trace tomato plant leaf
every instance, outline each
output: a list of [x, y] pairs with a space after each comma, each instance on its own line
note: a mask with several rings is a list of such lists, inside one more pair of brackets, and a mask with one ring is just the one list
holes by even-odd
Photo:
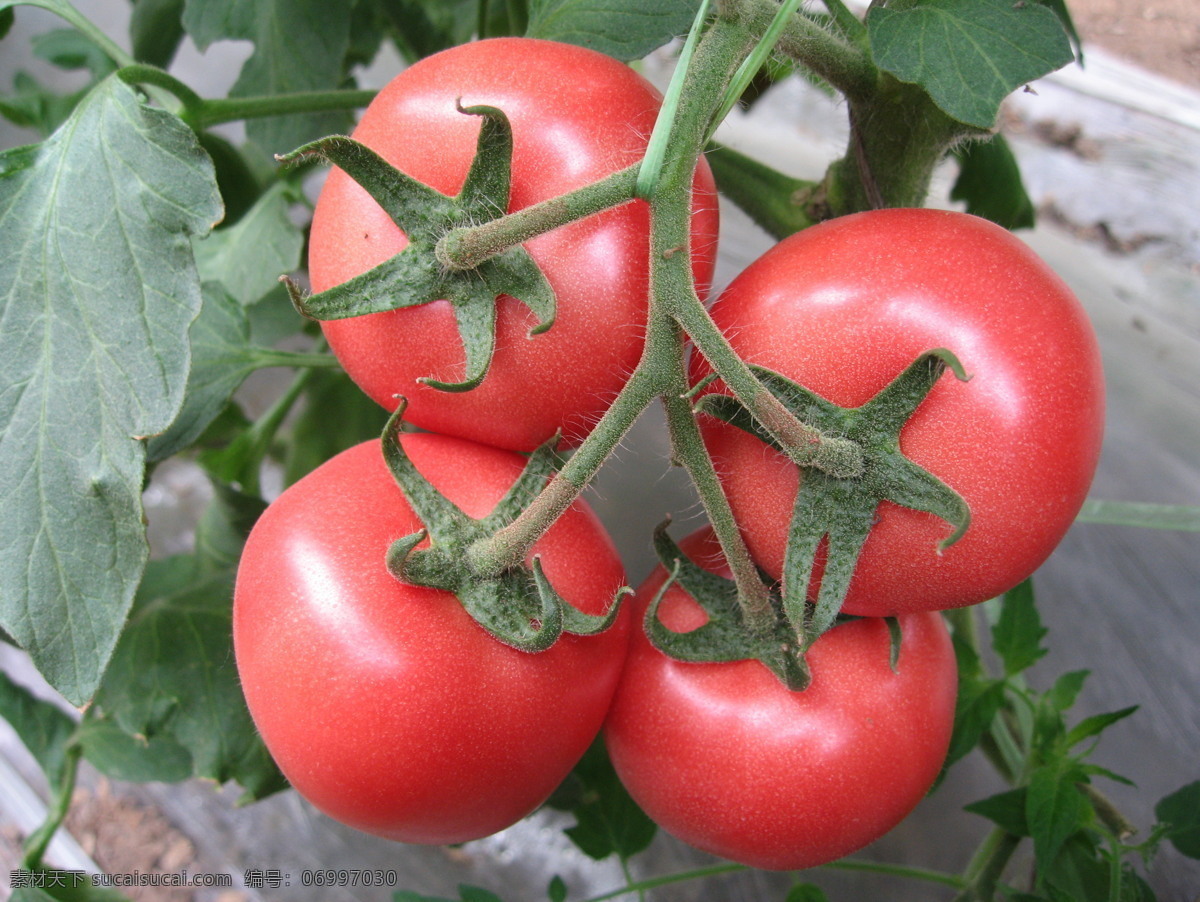
[[7, 721], [46, 775], [49, 784], [54, 787], [59, 783], [66, 764], [66, 748], [76, 732], [76, 720], [58, 706], [33, 694], [30, 690], [11, 679], [4, 671], [0, 669], [0, 717]]
[[822, 889], [814, 884], [806, 884], [797, 884], [790, 888], [784, 902], [828, 902], [828, 897]]
[[130, 36], [133, 54], [138, 61], [163, 68], [168, 66], [184, 36], [182, 21], [185, 0], [138, 0], [133, 5], [130, 18]]
[[552, 797], [551, 804], [571, 812], [577, 823], [564, 831], [570, 840], [593, 860], [602, 860], [614, 854], [627, 859], [646, 849], [657, 832], [657, 826], [641, 809], [621, 784], [602, 741], [597, 741], [590, 747], [566, 781], [573, 791], [571, 799], [564, 805]]
[[128, 609], [147, 554], [140, 499], [144, 468], [143, 437], [164, 431], [174, 418], [182, 401], [189, 363], [188, 328], [201, 307], [189, 236], [203, 234], [222, 214], [211, 165], [191, 133], [174, 115], [142, 105], [134, 91], [112, 76], [91, 92], [47, 142], [0, 153], [0, 313], [6, 325], [0, 336], [0, 399], [0, 570], [5, 588], [0, 598], [0, 621], [52, 684], [71, 701], [82, 705], [98, 684]]
[[1066, 739], [1069, 748], [1089, 738], [1096, 736], [1113, 724], [1131, 715], [1137, 711], [1139, 706], [1134, 705], [1112, 712], [1104, 713], [1087, 717], [1068, 731]]
[[987, 818], [1014, 836], [1030, 836], [1026, 815], [1027, 791], [1024, 786], [1000, 793], [964, 806], [964, 810]]
[[190, 751], [168, 736], [145, 737], [130, 735], [109, 718], [88, 718], [79, 726], [78, 737], [84, 755], [97, 770], [114, 779], [129, 782], [179, 782], [192, 777], [192, 757]]
[[[201, 50], [220, 39], [252, 40], [255, 50], [245, 62], [229, 96], [248, 97], [340, 88], [347, 72], [343, 68], [350, 43], [349, 27], [352, 0], [265, 0], [251, 4], [238, 0], [187, 0], [182, 24]], [[275, 116], [247, 121], [247, 138], [269, 153], [280, 153], [320, 136], [348, 131], [351, 120], [346, 113], [320, 113], [314, 114]]]
[[1040, 643], [1048, 631], [1042, 624], [1035, 603], [1032, 581], [1027, 579], [1002, 597], [1000, 615], [992, 630], [994, 647], [1004, 663], [1005, 671], [1010, 677], [1025, 670], [1046, 654], [1048, 650]]
[[562, 877], [556, 874], [551, 879], [547, 888], [547, 898], [552, 902], [566, 902], [568, 894], [568, 889], [566, 884]]
[[585, 46], [627, 62], [640, 59], [677, 36], [687, 32], [700, 5], [699, 0], [661, 0], [651, 5], [638, 0], [531, 0], [526, 36], [546, 39]]
[[[974, 749], [994, 721], [1004, 702], [1005, 686], [1003, 682], [980, 679], [960, 680], [953, 730], [944, 765], [943, 772]], [[959, 644], [956, 639], [956, 651]]]
[[1033, 204], [1024, 187], [1019, 165], [1008, 143], [1002, 135], [998, 134], [985, 141], [969, 141], [953, 151], [959, 165], [959, 173], [950, 193], [951, 200], [966, 201], [966, 212], [988, 219], [1010, 230], [1033, 227], [1035, 223], [1035, 212]]
[[1167, 825], [1166, 837], [1182, 855], [1195, 859], [1200, 859], [1200, 781], [1195, 781], [1160, 799], [1153, 812], [1160, 823]]
[[193, 242], [196, 262], [202, 281], [216, 281], [222, 284], [230, 295], [244, 305], [254, 304], [277, 286], [280, 275], [299, 267], [304, 238], [302, 231], [289, 219], [288, 212], [294, 190], [284, 182], [278, 182], [261, 196], [237, 223], [214, 231], [205, 238]]
[[192, 366], [188, 376], [183, 406], [179, 414], [166, 431], [152, 437], [147, 441], [147, 458], [152, 461], [161, 461], [177, 453], [194, 442], [220, 413], [241, 383], [255, 368], [249, 322], [245, 308], [235, 301], [217, 283], [206, 283], [202, 288], [202, 304], [200, 313], [189, 329]]
[[232, 656], [231, 623], [232, 571], [206, 569], [197, 557], [179, 556], [154, 561], [149, 564], [129, 621], [95, 701], [125, 732], [153, 739], [164, 737], [191, 751], [193, 775], [221, 782], [236, 780], [251, 798], [259, 798], [285, 787], [283, 780], [259, 739], [245, 705]]
[[710, 164], [722, 195], [728, 198], [750, 216], [752, 220], [774, 238], [781, 239], [813, 224], [801, 200], [804, 192], [815, 187], [813, 182], [791, 177], [731, 148], [713, 144], [705, 151], [705, 158]]
[[962, 123], [989, 130], [995, 123], [1001, 102], [1014, 90], [1071, 62], [1074, 58], [1068, 37], [1054, 12], [1038, 3], [1015, 3], [1010, 0], [927, 0], [902, 8], [872, 6], [866, 19], [875, 63], [901, 81], [920, 85], [943, 112]]
[[1034, 771], [1027, 788], [1025, 813], [1030, 835], [1034, 841], [1035, 854], [1040, 867], [1048, 867], [1054, 862], [1069, 837], [1082, 826], [1090, 810], [1088, 803], [1076, 785], [1078, 775], [1074, 771], [1074, 765], [1061, 759]]
[[454, 228], [493, 220], [508, 210], [511, 164], [511, 129], [504, 114], [492, 107], [475, 107], [461, 112], [483, 118], [475, 159], [463, 189], [452, 199], [394, 168], [371, 149], [349, 138], [333, 136], [308, 144], [281, 158], [286, 163], [320, 156], [343, 169], [372, 196], [405, 234], [408, 244], [402, 251], [373, 268], [323, 292], [304, 297], [294, 283], [287, 282], [297, 309], [318, 320], [338, 319], [446, 300], [452, 302], [465, 356], [465, 377], [453, 382], [429, 376], [420, 381], [446, 391], [466, 391], [480, 384], [490, 366], [494, 344], [496, 298], [504, 294], [523, 302], [539, 320], [530, 335], [547, 330], [554, 320], [555, 296], [544, 274], [520, 244], [486, 259], [476, 267], [463, 270], [443, 266], [435, 253], [439, 240]]
[[[381, 434], [388, 413], [356, 386], [344, 372], [331, 370], [315, 371], [305, 388], [302, 409], [292, 422], [284, 457], [284, 484], [290, 485], [337, 453], [363, 441], [377, 438]], [[338, 429], [329, 428], [330, 411], [337, 411]]]

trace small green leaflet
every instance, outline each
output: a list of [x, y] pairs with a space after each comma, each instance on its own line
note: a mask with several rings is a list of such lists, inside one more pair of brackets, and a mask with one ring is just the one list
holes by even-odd
[[166, 430], [181, 405], [189, 364], [188, 328], [200, 309], [200, 292], [189, 239], [205, 232], [223, 215], [211, 164], [191, 133], [175, 116], [143, 105], [131, 88], [110, 76], [84, 98], [68, 120], [44, 143], [0, 153], [0, 360], [0, 554], [0, 624], [33, 658], [40, 672], [73, 703], [83, 704], [95, 690], [129, 608], [146, 556], [141, 504], [145, 437]]
[[1200, 859], [1200, 779], [1161, 799], [1155, 808], [1155, 816], [1163, 823], [1170, 825], [1166, 836], [1180, 853], [1194, 859]]
[[922, 86], [941, 110], [958, 122], [989, 130], [995, 123], [1001, 102], [1014, 90], [1073, 61], [1074, 57], [1064, 26], [1053, 11], [1036, 2], [1019, 3], [1012, 0], [927, 0], [898, 9], [872, 5], [867, 21], [874, 62], [901, 81]]
[[650, 4], [642, 0], [531, 0], [526, 36], [553, 40], [588, 47], [626, 62], [642, 58], [675, 37], [687, 32], [700, 5], [699, 0], [663, 0]]

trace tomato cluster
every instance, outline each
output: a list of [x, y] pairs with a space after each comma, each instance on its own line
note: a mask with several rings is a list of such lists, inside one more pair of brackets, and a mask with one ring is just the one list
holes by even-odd
[[[374, 442], [345, 451], [284, 492], [257, 523], [244, 551], [235, 597], [235, 650], [249, 708], [268, 747], [295, 788], [322, 810], [360, 829], [407, 842], [458, 843], [502, 829], [541, 804], [602, 728], [621, 781], [657, 823], [690, 844], [757, 867], [796, 869], [832, 860], [875, 840], [907, 815], [933, 783], [946, 753], [955, 708], [955, 657], [939, 610], [980, 601], [1011, 588], [1045, 560], [1079, 509], [1097, 459], [1102, 425], [1102, 383], [1095, 341], [1077, 300], [1031, 252], [1002, 229], [961, 213], [890, 209], [845, 217], [788, 238], [749, 267], [726, 291], [711, 313], [743, 360], [779, 373], [844, 408], [863, 406], [918, 356], [938, 347], [953, 350], [971, 378], [937, 383], [899, 432], [899, 452], [962, 495], [973, 517], [964, 539], [942, 552], [947, 524], [930, 514], [882, 502], [852, 578], [843, 621], [808, 648], [809, 687], [790, 691], [757, 661], [686, 663], [668, 658], [629, 622], [662, 593], [655, 616], [676, 633], [701, 627], [705, 612], [659, 567], [610, 631], [591, 637], [566, 635], [548, 651], [532, 655], [497, 643], [469, 618], [450, 592], [405, 584], [384, 566], [388, 544], [422, 526]], [[518, 479], [526, 452], [562, 431], [567, 446], [582, 438], [640, 359], [648, 306], [649, 217], [645, 203], [633, 201], [528, 241], [529, 252], [554, 288], [560, 313], [550, 332], [530, 338], [528, 315], [511, 298], [499, 297], [495, 362], [477, 389], [443, 393], [417, 380], [455, 378], [463, 358], [449, 301], [322, 324], [334, 353], [365, 392], [390, 409], [405, 395], [408, 420], [428, 432], [403, 436], [403, 451], [429, 482], [470, 517], [483, 518]], [[502, 108], [514, 129], [510, 212], [572, 190], [638, 161], [660, 100], [633, 71], [591, 50], [529, 39], [495, 39], [453, 48], [419, 63], [396, 78], [369, 107], [354, 135], [398, 168], [449, 195], [459, 190], [471, 164], [479, 122], [460, 111], [468, 103]], [[789, 457], [750, 433], [699, 414], [710, 453], [756, 564], [778, 581], [801, 473]], [[330, 174], [314, 215], [309, 267], [316, 291], [340, 284], [403, 250], [407, 238], [361, 187], [337, 169]], [[604, 612], [624, 577], [604, 529], [578, 501], [531, 550], [564, 600], [588, 615]], [[707, 286], [716, 247], [716, 209], [711, 178], [702, 164], [694, 184], [692, 262], [697, 285]], [[711, 531], [686, 539], [682, 551], [712, 573], [728, 574]], [[693, 379], [709, 375], [704, 359], [694, 360]], [[727, 392], [719, 379], [704, 391]]]
[[[563, 779], [601, 729], [625, 656], [628, 616], [594, 639], [565, 635], [546, 653], [527, 654], [496, 642], [467, 615], [451, 593], [401, 583], [384, 566], [389, 543], [421, 526], [374, 442], [343, 452], [286, 490], [257, 522], [243, 553], [235, 594], [234, 637], [238, 668], [251, 714], [273, 756], [295, 789], [325, 812], [364, 831], [414, 843], [457, 843], [495, 833], [535, 809]], [[509, 297], [498, 298], [496, 354], [486, 380], [470, 393], [444, 393], [417, 381], [429, 375], [453, 379], [464, 355], [448, 301], [322, 324], [330, 345], [345, 369], [367, 394], [391, 410], [406, 397], [405, 420], [430, 432], [401, 439], [405, 452], [426, 480], [471, 517], [483, 518], [519, 477], [524, 457], [506, 449], [531, 450], [562, 430], [564, 445], [579, 441], [639, 360], [647, 314], [649, 217], [645, 201], [634, 201], [529, 241], [528, 248], [556, 292], [558, 312], [552, 330], [531, 338], [527, 312]], [[595, 51], [547, 41], [494, 39], [451, 48], [405, 70], [371, 102], [353, 136], [397, 168], [450, 196], [460, 189], [471, 166], [481, 122], [460, 108], [485, 104], [502, 109], [514, 129], [509, 212], [587, 184], [640, 160], [662, 100], [654, 88], [629, 68]], [[331, 172], [316, 205], [308, 262], [317, 292], [371, 268], [404, 249], [407, 238], [365, 190], [337, 168]], [[603, 614], [625, 579], [607, 533], [582, 502], [577, 502], [531, 550], [564, 601], [587, 614]], [[715, 256], [717, 212], [713, 179], [706, 166], [697, 169], [693, 261], [698, 284], [709, 282]]]

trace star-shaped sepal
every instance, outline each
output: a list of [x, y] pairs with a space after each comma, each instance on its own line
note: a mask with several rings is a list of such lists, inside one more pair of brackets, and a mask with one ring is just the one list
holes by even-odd
[[[717, 663], [756, 659], [770, 670], [790, 691], [803, 691], [812, 679], [805, 655], [812, 642], [798, 635], [784, 607], [776, 586], [771, 589], [770, 598], [774, 619], [769, 630], [756, 632], [750, 628], [738, 603], [738, 587], [733, 580], [700, 567], [686, 556], [666, 531], [669, 521], [657, 527], [654, 538], [655, 551], [668, 576], [651, 600], [644, 617], [643, 627], [650, 642], [670, 658], [693, 663]], [[672, 585], [678, 585], [705, 611], [707, 622], [693, 630], [675, 633], [659, 619], [660, 605]], [[891, 636], [891, 667], [897, 668], [902, 637], [896, 618], [886, 618]], [[856, 619], [846, 615], [838, 615], [833, 623]]]
[[[865, 467], [861, 476], [840, 478], [805, 467], [793, 508], [782, 577], [782, 610], [803, 649], [833, 625], [846, 597], [860, 551], [873, 524], [879, 502], [885, 500], [944, 519], [952, 528], [938, 549], [946, 549], [963, 535], [970, 522], [970, 510], [962, 497], [934, 475], [905, 457], [899, 447], [899, 433], [947, 368], [963, 381], [968, 378], [958, 360], [948, 350], [936, 349], [922, 355], [874, 398], [858, 408], [841, 408], [781, 375], [765, 368], [753, 367], [760, 380], [798, 419], [826, 434], [847, 438], [860, 446]], [[700, 399], [698, 409], [759, 437], [777, 450], [784, 451], [738, 401], [727, 395], [711, 394]], [[815, 604], [809, 602], [809, 586], [821, 541], [827, 540], [825, 564]]]
[[413, 465], [401, 443], [401, 420], [406, 405], [402, 400], [388, 422], [382, 439], [385, 462], [425, 528], [395, 540], [387, 551], [388, 570], [401, 581], [453, 592], [472, 618], [499, 641], [525, 652], [541, 652], [551, 647], [563, 633], [593, 635], [604, 631], [614, 623], [624, 596], [632, 590], [622, 587], [604, 615], [589, 615], [577, 609], [559, 595], [546, 577], [538, 557], [492, 576], [481, 576], [470, 569], [468, 550], [475, 542], [487, 539], [512, 521], [533, 500], [555, 468], [557, 435], [533, 452], [517, 480], [488, 516], [475, 520], [443, 496]]
[[306, 296], [294, 281], [284, 278], [294, 304], [303, 315], [316, 320], [335, 320], [447, 300], [452, 306], [464, 350], [465, 374], [462, 380], [448, 383], [428, 376], [420, 381], [446, 391], [466, 391], [480, 384], [489, 369], [495, 345], [496, 298], [504, 294], [523, 302], [538, 320], [530, 336], [549, 330], [555, 318], [555, 294], [543, 273], [523, 246], [510, 247], [470, 269], [453, 269], [440, 264], [435, 252], [439, 240], [453, 229], [478, 225], [504, 216], [509, 202], [513, 140], [511, 127], [504, 113], [493, 106], [458, 107], [461, 113], [482, 117], [476, 154], [461, 191], [454, 197], [446, 196], [400, 171], [364, 145], [346, 136], [330, 136], [310, 143], [279, 159], [284, 163], [320, 158], [342, 169], [371, 195], [405, 234], [409, 243], [402, 251], [377, 266], [331, 289]]

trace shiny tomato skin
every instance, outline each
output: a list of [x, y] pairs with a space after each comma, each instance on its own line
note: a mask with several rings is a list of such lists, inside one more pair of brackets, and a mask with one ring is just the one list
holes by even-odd
[[[790, 691], [758, 661], [698, 664], [675, 661], [658, 652], [638, 630], [604, 730], [607, 746], [620, 780], [649, 816], [670, 834], [700, 849], [754, 867], [775, 870], [805, 869], [842, 857], [877, 839], [901, 821], [925, 795], [941, 769], [951, 735], [956, 695], [956, 664], [948, 632], [938, 612], [920, 612], [899, 617], [903, 638], [897, 672], [889, 667], [890, 635], [883, 619], [869, 618], [841, 624], [817, 639], [808, 656], [813, 681], [805, 691]], [[679, 632], [704, 623], [705, 612], [677, 585], [670, 588], [658, 612], [663, 623]], [[718, 572], [725, 567], [711, 532], [706, 529], [684, 540], [680, 547], [700, 565]], [[638, 591], [635, 613], [641, 613], [666, 576], [660, 566]]]
[[[983, 219], [955, 212], [918, 209], [890, 209], [842, 217], [789, 237], [758, 259], [733, 281], [713, 308], [714, 318], [746, 361], [776, 370], [837, 404], [852, 408], [872, 398], [922, 352], [946, 347], [958, 356], [971, 379], [963, 383], [947, 372], [900, 432], [901, 451], [961, 494], [971, 508], [971, 524], [964, 537], [940, 554], [937, 546], [952, 528], [932, 515], [883, 502], [855, 570], [843, 611], [868, 617], [965, 606], [999, 595], [1031, 574], [1060, 542], [1083, 503], [1099, 458], [1104, 422], [1104, 387], [1098, 343], [1082, 305], [1060, 278], [1017, 237]], [[799, 471], [786, 459], [747, 434], [707, 419], [705, 437], [754, 557], [772, 576], [779, 577]]]
[[[551, 330], [529, 338], [534, 319], [526, 307], [506, 296], [498, 302], [496, 351], [491, 370], [477, 389], [452, 395], [415, 382], [430, 375], [449, 382], [463, 377], [463, 351], [448, 301], [323, 324], [325, 335], [348, 373], [377, 403], [394, 410], [397, 393], [410, 400], [406, 418], [421, 428], [518, 450], [530, 450], [562, 428], [566, 445], [577, 444], [607, 407], [639, 360], [646, 318], [649, 264], [648, 205], [639, 199], [531, 239], [525, 245], [557, 293], [557, 317]], [[480, 119], [457, 111], [456, 103], [499, 106], [511, 120], [514, 144], [510, 212], [577, 188], [637, 162], [643, 154], [661, 102], [658, 91], [627, 66], [597, 52], [567, 44], [526, 38], [496, 38], [455, 47], [420, 61], [389, 82], [366, 110], [353, 135], [403, 171], [447, 195], [459, 192], [473, 157]], [[321, 191], [313, 221], [308, 265], [314, 290], [328, 289], [400, 252], [408, 241], [381, 208], [341, 170], [333, 169]], [[715, 187], [708, 165], [702, 162], [695, 180], [693, 259], [698, 285], [706, 293], [714, 265], [718, 220]]]
[[[562, 780], [600, 730], [627, 649], [627, 615], [602, 635], [586, 638], [564, 635], [549, 651], [529, 655], [499, 643], [473, 622], [451, 593], [399, 583], [387, 572], [383, 558], [389, 543], [420, 525], [386, 468], [378, 442], [367, 442], [341, 453], [286, 490], [259, 519], [246, 545], [236, 581], [233, 629], [238, 670], [252, 717], [274, 759], [300, 794], [335, 819], [366, 832], [409, 843], [457, 843], [489, 835], [517, 821], [538, 806]], [[562, 596], [590, 614], [603, 612], [624, 580], [623, 571], [610, 540], [590, 510], [577, 503], [535, 547], [547, 574]], [[452, 501], [475, 518], [487, 514], [522, 469], [520, 455], [450, 437], [411, 434], [403, 445], [419, 470]]]

